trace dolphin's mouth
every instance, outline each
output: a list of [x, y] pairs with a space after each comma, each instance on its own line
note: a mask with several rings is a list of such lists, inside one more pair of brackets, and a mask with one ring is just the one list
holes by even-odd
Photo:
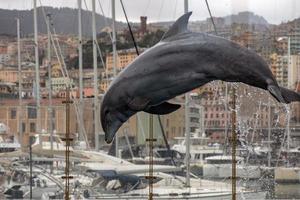
[[121, 126], [123, 124], [122, 122], [118, 120], [115, 120], [111, 123], [107, 124], [105, 133], [105, 142], [109, 144], [112, 142], [118, 130]]
[[106, 133], [105, 134], [105, 141], [108, 145], [109, 144], [112, 142], [113, 138], [108, 137]]

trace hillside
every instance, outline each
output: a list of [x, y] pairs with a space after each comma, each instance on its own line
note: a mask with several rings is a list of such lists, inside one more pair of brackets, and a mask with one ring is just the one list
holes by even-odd
[[[29, 35], [33, 34], [33, 10], [10, 10], [0, 9], [0, 28], [0, 34], [16, 35], [16, 22], [15, 18], [19, 16], [20, 20], [21, 30], [23, 35]], [[67, 8], [60, 8], [44, 7], [46, 14], [52, 14], [53, 22], [56, 32], [60, 34], [75, 35], [78, 33], [78, 27], [77, 25], [78, 15], [77, 9]], [[92, 14], [90, 11], [82, 10], [82, 22], [83, 36], [92, 36], [92, 25], [91, 27], [92, 19]], [[46, 25], [41, 6], [38, 9], [38, 33], [46, 33]], [[99, 33], [101, 29], [105, 27], [105, 16], [96, 14], [96, 22], [97, 32]], [[126, 24], [118, 22], [116, 24], [117, 28], [126, 27]], [[106, 18], [108, 25], [112, 24], [110, 18]]]
[[225, 24], [228, 25], [233, 23], [242, 24], [256, 24], [268, 26], [269, 24], [266, 19], [265, 19], [261, 16], [260, 16], [248, 11], [243, 11], [245, 12], [239, 12], [238, 14], [230, 15], [223, 17], [225, 21]]

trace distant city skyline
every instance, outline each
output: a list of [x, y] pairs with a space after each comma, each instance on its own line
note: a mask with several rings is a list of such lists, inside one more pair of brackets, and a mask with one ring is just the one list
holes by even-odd
[[[277, 24], [300, 17], [300, 0], [221, 0], [209, 0], [209, 2], [213, 16], [220, 17], [244, 11], [249, 11], [264, 17], [270, 24]], [[183, 6], [184, 0], [123, 0], [130, 21], [139, 21], [139, 17], [143, 15], [148, 16], [148, 22], [167, 21], [175, 21], [183, 12]], [[191, 18], [192, 21], [203, 20], [209, 17], [205, 2], [205, 0], [189, 0], [189, 10], [194, 12]], [[32, 9], [33, 5], [32, 0], [10, 0], [8, 1], [0, 0], [0, 8], [5, 9], [15, 9], [19, 10], [28, 9]], [[37, 5], [41, 6], [40, 1], [44, 7], [45, 6], [77, 8], [77, 0], [37, 0]], [[105, 16], [110, 18], [111, 14], [111, 6], [110, 4], [111, 0], [96, 0], [96, 7], [97, 13], [102, 14], [98, 1], [101, 2]], [[116, 0], [116, 17], [118, 21], [125, 21], [124, 15], [119, 0]], [[91, 0], [86, 0], [88, 9], [91, 10]], [[83, 9], [87, 9], [83, 0], [82, 1], [82, 5]]]

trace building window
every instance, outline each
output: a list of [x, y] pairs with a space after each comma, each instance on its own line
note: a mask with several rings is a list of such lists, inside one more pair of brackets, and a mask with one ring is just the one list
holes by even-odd
[[36, 130], [36, 128], [35, 123], [31, 122], [30, 125], [30, 132], [35, 132]]
[[194, 133], [196, 131], [196, 127], [191, 127], [190, 130], [190, 132]]
[[172, 134], [175, 134], [176, 129], [177, 128], [173, 127], [171, 129]]
[[22, 131], [23, 133], [26, 132], [26, 124], [24, 123], [22, 123]]
[[199, 118], [191, 117], [190, 120], [191, 122], [195, 123], [199, 123]]
[[17, 112], [16, 108], [12, 108], [10, 114], [10, 118], [12, 119], [16, 119]]
[[197, 108], [190, 108], [190, 112], [193, 113], [199, 113], [199, 109]]
[[56, 129], [56, 125], [54, 121], [52, 124], [52, 129], [55, 130]]
[[37, 113], [36, 108], [29, 107], [27, 110], [28, 114], [28, 118], [31, 119], [36, 119], [37, 117]]

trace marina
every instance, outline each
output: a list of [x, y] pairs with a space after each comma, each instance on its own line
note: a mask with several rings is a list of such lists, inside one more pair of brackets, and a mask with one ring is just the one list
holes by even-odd
[[[76, 0], [55, 4], [48, 0], [25, 0], [20, 8], [15, 1], [9, 2], [10, 8], [0, 3], [0, 25], [5, 20], [4, 29], [0, 31], [0, 199], [127, 199], [201, 199], [206, 200], [243, 199], [300, 199], [300, 27], [300, 16], [295, 16], [287, 22], [282, 14], [280, 23], [269, 23], [264, 17], [253, 13], [247, 0], [243, 3], [249, 11], [235, 10], [240, 4], [234, 1], [228, 7], [228, 15], [220, 15], [216, 6], [223, 6], [224, 2], [204, 1], [196, 5], [207, 12], [205, 21], [200, 16], [194, 0], [162, 1], [159, 8], [150, 0], [136, 1], [120, 0], [98, 1]], [[300, 5], [291, 0], [291, 5], [300, 11]], [[159, 18], [154, 20], [153, 9], [159, 11]], [[164, 18], [172, 10], [172, 17]], [[263, 6], [256, 2], [254, 8]]]

